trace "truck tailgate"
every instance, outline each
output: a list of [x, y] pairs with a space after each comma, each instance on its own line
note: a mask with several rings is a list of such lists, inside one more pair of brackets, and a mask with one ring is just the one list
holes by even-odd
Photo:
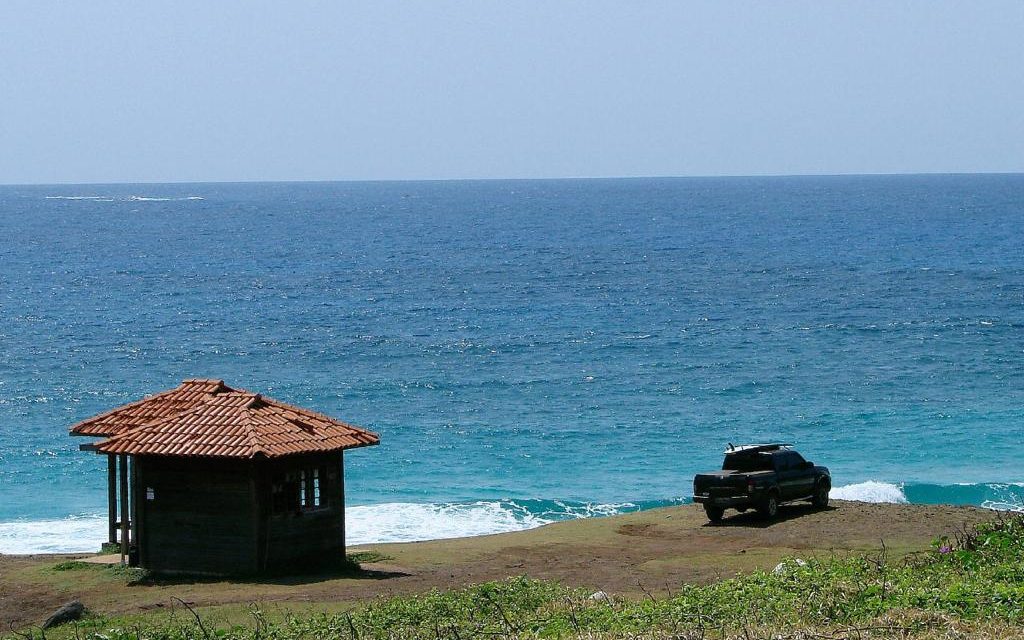
[[744, 494], [748, 493], [748, 483], [752, 480], [757, 481], [771, 475], [771, 472], [744, 472], [729, 470], [724, 470], [697, 474], [694, 478], [694, 494], [712, 497], [726, 497]]
[[747, 483], [747, 474], [734, 471], [717, 471], [698, 474], [694, 477], [694, 493], [701, 495], [735, 495], [746, 491]]

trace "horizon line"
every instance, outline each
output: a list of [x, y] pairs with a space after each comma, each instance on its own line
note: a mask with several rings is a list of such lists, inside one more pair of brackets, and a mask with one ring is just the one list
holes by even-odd
[[735, 179], [758, 178], [822, 178], [845, 177], [903, 177], [926, 176], [1003, 176], [1024, 175], [1024, 171], [907, 171], [909, 172], [789, 173], [655, 175], [585, 176], [515, 177], [461, 177], [439, 178], [358, 178], [306, 179], [201, 180], [178, 180], [158, 181], [154, 180], [98, 182], [0, 182], [0, 187], [88, 186], [151, 185], [181, 185], [204, 184], [217, 185], [240, 184], [323, 184], [346, 183], [403, 183], [553, 181], [647, 180], [670, 179]]

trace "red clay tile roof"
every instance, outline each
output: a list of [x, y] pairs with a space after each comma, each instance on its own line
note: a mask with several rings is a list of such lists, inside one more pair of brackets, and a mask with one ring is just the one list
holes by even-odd
[[187, 379], [179, 386], [122, 406], [75, 424], [70, 429], [71, 435], [94, 436], [102, 436], [106, 437], [118, 434], [124, 430], [140, 426], [154, 420], [175, 415], [192, 408], [216, 393], [233, 390], [226, 386], [222, 380], [198, 379]]
[[[315, 412], [289, 405], [251, 392], [231, 389], [222, 383], [212, 392], [199, 396], [192, 406], [168, 415], [131, 426], [124, 425], [119, 433], [99, 443], [95, 449], [102, 453], [140, 455], [194, 456], [248, 458], [260, 455], [275, 457], [302, 453], [335, 451], [378, 444], [380, 439], [376, 434]], [[164, 394], [158, 394], [141, 402], [157, 401]], [[179, 389], [194, 381], [187, 381]]]

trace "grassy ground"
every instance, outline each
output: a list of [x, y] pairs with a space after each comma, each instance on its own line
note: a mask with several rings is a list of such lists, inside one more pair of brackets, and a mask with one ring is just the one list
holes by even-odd
[[[708, 526], [699, 509], [691, 506], [553, 525], [521, 533], [425, 543], [374, 546], [363, 560], [368, 571], [356, 574], [335, 572], [247, 581], [140, 580], [135, 572], [81, 563], [70, 557], [0, 557], [0, 622], [13, 621], [20, 629], [37, 622], [63, 602], [77, 596], [99, 617], [79, 633], [102, 631], [107, 638], [205, 638], [206, 634], [245, 638], [339, 637], [344, 638], [622, 637], [676, 637], [763, 633], [777, 629], [869, 634], [878, 626], [879, 633], [950, 634], [961, 628], [972, 634], [1019, 635], [1017, 600], [1024, 601], [1024, 567], [1013, 554], [1024, 551], [1020, 527], [984, 539], [962, 536], [993, 513], [967, 508], [843, 503], [821, 513], [795, 505], [769, 526], [748, 515], [732, 517], [723, 526]], [[966, 542], [945, 554], [930, 547], [932, 539], [959, 534]], [[773, 568], [785, 556], [807, 560], [778, 574], [757, 570]], [[610, 597], [589, 597], [600, 588]], [[196, 625], [193, 610], [202, 617], [204, 626]], [[985, 551], [998, 545], [1000, 556]]]

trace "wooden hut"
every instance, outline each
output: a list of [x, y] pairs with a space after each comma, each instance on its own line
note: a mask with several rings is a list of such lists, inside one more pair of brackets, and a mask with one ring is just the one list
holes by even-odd
[[155, 571], [218, 575], [262, 572], [344, 557], [345, 548], [344, 450], [380, 443], [376, 434], [306, 409], [299, 408], [248, 391], [232, 389], [219, 380], [190, 379], [176, 387], [80, 422], [71, 428], [72, 435], [104, 437], [101, 442], [80, 447], [108, 456], [109, 541], [120, 546], [123, 562]]

